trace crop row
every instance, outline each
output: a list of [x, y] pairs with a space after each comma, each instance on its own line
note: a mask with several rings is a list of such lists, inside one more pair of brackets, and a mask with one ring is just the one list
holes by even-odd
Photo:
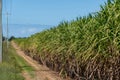
[[101, 10], [100, 11], [95, 13], [96, 14], [90, 14], [87, 16], [82, 17], [78, 18], [77, 19], [70, 22], [65, 21], [65, 22], [60, 23], [59, 25], [47, 30], [35, 34], [30, 37], [26, 38], [19, 38], [13, 40], [21, 47], [21, 48], [26, 54], [32, 57], [36, 60], [41, 64], [43, 64], [47, 66], [51, 69], [56, 71], [60, 73], [58, 74], [64, 77], [69, 77], [76, 80], [93, 80], [97, 79], [102, 80], [119, 80], [120, 78], [120, 27], [120, 1], [118, 0], [108, 0], [108, 2], [103, 6], [101, 6]]

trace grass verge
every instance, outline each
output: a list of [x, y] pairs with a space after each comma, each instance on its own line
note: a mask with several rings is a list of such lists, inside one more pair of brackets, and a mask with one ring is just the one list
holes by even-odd
[[0, 63], [0, 80], [25, 80], [23, 76], [21, 75], [22, 71], [25, 71], [29, 73], [31, 77], [34, 77], [34, 73], [33, 72], [34, 70], [23, 58], [16, 54], [16, 52], [14, 48], [10, 45], [9, 46], [8, 50], [5, 42], [3, 42], [3, 61], [4, 62]]

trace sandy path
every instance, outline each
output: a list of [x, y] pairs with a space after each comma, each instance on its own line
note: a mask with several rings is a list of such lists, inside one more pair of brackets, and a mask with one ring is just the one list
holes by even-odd
[[32, 80], [30, 75], [26, 72], [24, 72], [26, 71], [22, 72], [22, 74], [25, 79], [26, 80]]
[[24, 58], [35, 70], [35, 72], [34, 70], [35, 75], [34, 79], [31, 79], [29, 75], [25, 72], [23, 72], [23, 76], [24, 76], [26, 80], [64, 80], [60, 78], [56, 72], [52, 71], [48, 68], [45, 66], [39, 64], [34, 60], [28, 56], [24, 54], [24, 52], [20, 50], [18, 46], [13, 42], [12, 41], [12, 46], [17, 50], [15, 51], [19, 54], [18, 55]]

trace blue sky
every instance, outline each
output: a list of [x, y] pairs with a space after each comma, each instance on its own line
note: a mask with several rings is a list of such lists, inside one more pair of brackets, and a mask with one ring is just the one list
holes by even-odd
[[[11, 0], [3, 0], [3, 24], [6, 24], [6, 18], [5, 14], [7, 11], [10, 12], [11, 14], [11, 16], [9, 16], [9, 24], [32, 24], [49, 25], [57, 25], [62, 21], [70, 21], [76, 18], [77, 17], [84, 16], [90, 13], [99, 11], [100, 9], [100, 5], [104, 5], [104, 2], [108, 1], [106, 0], [12, 0], [12, 8], [11, 13], [10, 10], [10, 2]], [[27, 31], [33, 27], [31, 27], [21, 28], [19, 25], [18, 28], [21, 31], [18, 31], [18, 33], [24, 30], [24, 29], [28, 29], [25, 31]], [[15, 33], [15, 26], [14, 28], [13, 25], [9, 27], [12, 31], [12, 35], [16, 34]], [[34, 28], [38, 28], [38, 29], [34, 30], [34, 33], [39, 30], [40, 32], [43, 29], [47, 28], [40, 28], [38, 27], [40, 26], [35, 27], [33, 26]], [[14, 36], [18, 36], [22, 37], [21, 35], [16, 35]], [[22, 36], [28, 36], [26, 34]], [[41, 25], [40, 27], [42, 27]], [[4, 27], [3, 29], [5, 29]], [[11, 34], [10, 35], [11, 37]]]
[[[9, 38], [10, 36], [21, 37], [27, 37], [38, 32], [48, 29], [53, 26], [46, 25], [32, 24], [9, 24]], [[5, 36], [7, 35], [6, 30], [6, 25], [3, 25], [4, 29], [3, 30], [4, 37]]]

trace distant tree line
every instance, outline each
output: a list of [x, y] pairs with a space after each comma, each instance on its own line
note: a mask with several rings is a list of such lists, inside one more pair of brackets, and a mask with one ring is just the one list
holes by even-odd
[[[16, 39], [14, 38], [16, 37], [12, 36], [7, 40], [11, 41], [11, 40]], [[4, 41], [8, 39], [4, 36], [2, 37], [2, 41]]]

